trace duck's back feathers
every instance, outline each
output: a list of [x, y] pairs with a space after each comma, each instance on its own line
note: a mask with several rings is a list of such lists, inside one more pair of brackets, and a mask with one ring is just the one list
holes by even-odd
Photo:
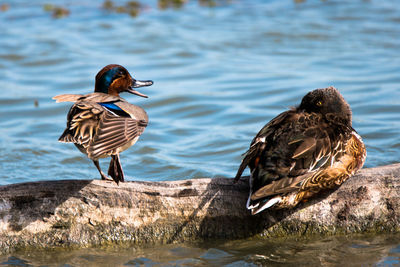
[[[322, 172], [342, 159], [346, 152], [346, 148], [352, 136], [353, 129], [343, 124], [332, 114], [326, 116], [316, 113], [306, 113], [293, 109], [282, 113], [265, 125], [253, 140], [248, 151], [246, 152], [235, 179], [239, 179], [244, 169], [249, 166], [251, 171], [249, 207], [253, 209], [259, 209], [258, 204], [267, 204], [272, 199], [273, 204], [284, 201], [283, 196], [287, 196], [294, 192], [314, 190], [310, 187], [319, 187], [316, 191], [331, 187], [326, 178], [327, 174]], [[291, 199], [293, 207], [300, 199]], [[339, 179], [337, 174], [334, 179]]]
[[67, 126], [64, 132], [58, 140], [62, 142], [72, 142], [76, 144], [81, 151], [87, 154], [89, 158], [95, 159], [115, 154], [121, 152], [135, 143], [144, 130], [147, 125], [148, 119], [146, 112], [140, 107], [130, 104], [121, 98], [101, 93], [94, 93], [83, 96], [79, 95], [61, 95], [54, 98], [61, 101], [71, 101], [76, 103], [71, 108], [67, 117]]

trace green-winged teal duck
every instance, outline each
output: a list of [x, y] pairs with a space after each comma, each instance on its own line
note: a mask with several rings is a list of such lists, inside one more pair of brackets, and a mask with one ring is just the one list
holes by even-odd
[[111, 156], [108, 174], [117, 184], [124, 181], [124, 176], [119, 157], [119, 153], [125, 150], [134, 144], [143, 132], [148, 123], [148, 117], [145, 111], [140, 107], [129, 103], [124, 99], [119, 96], [120, 93], [127, 92], [143, 97], [147, 96], [135, 90], [135, 88], [152, 85], [153, 81], [140, 81], [133, 79], [129, 72], [122, 66], [114, 64], [106, 65], [96, 76], [95, 87], [95, 92], [86, 95], [70, 94], [59, 95], [52, 98], [59, 102], [74, 102], [67, 115], [67, 126], [63, 133], [58, 140], [61, 142], [69, 142], [74, 143], [81, 152], [86, 154], [94, 163], [100, 174], [102, 179], [108, 179], [107, 175], [102, 172], [98, 160], [105, 157]]
[[361, 138], [352, 127], [352, 113], [350, 107], [338, 90], [333, 87], [322, 89], [317, 89], [310, 92], [303, 97], [300, 105], [280, 114], [265, 125], [255, 137], [252, 142], [249, 149], [245, 154], [235, 178], [235, 182], [240, 178], [245, 168], [249, 165], [250, 171], [250, 194], [247, 203], [247, 207], [254, 214], [270, 207], [279, 208], [291, 208], [326, 189], [333, 189], [339, 186], [363, 166], [366, 156], [365, 146]]

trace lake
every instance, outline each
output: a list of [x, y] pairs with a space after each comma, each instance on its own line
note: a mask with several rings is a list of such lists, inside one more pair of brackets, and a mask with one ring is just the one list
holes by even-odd
[[[95, 1], [43, 1], [14, 0], [0, 2], [0, 81], [2, 92], [0, 99], [0, 185], [41, 180], [84, 179], [99, 179], [98, 172], [92, 163], [71, 144], [64, 144], [56, 141], [64, 130], [69, 104], [52, 101], [53, 96], [66, 93], [85, 94], [93, 91], [95, 74], [105, 65], [115, 63], [125, 66], [136, 79], [154, 81], [154, 86], [142, 88], [148, 99], [122, 94], [125, 99], [144, 108], [149, 116], [149, 124], [137, 144], [120, 155], [127, 180], [162, 181], [206, 177], [233, 177], [254, 135], [274, 116], [300, 103], [302, 97], [311, 90], [332, 85], [339, 89], [353, 110], [353, 126], [363, 138], [368, 152], [365, 168], [400, 162], [400, 5], [395, 1], [284, 1], [240, 0], [195, 1], [169, 6], [167, 1], [142, 1], [142, 6], [133, 12], [123, 0], [112, 4], [118, 8], [107, 8], [111, 2]], [[385, 237], [358, 236], [325, 238], [305, 241], [242, 241], [223, 243], [172, 245], [154, 248], [122, 248], [60, 252], [26, 253], [4, 256], [1, 265], [37, 265], [74, 266], [112, 262], [116, 255], [122, 255], [119, 265], [184, 265], [189, 258], [189, 265], [257, 265], [286, 263], [295, 265], [324, 264], [321, 258], [332, 264], [345, 264], [351, 259], [364, 265], [383, 265], [400, 264], [400, 238], [395, 236]], [[102, 169], [107, 169], [108, 161], [102, 160]]]

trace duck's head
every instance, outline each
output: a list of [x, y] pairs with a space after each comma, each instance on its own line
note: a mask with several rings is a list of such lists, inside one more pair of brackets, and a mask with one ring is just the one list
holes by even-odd
[[146, 81], [135, 80], [130, 74], [123, 66], [115, 64], [110, 64], [101, 69], [96, 76], [95, 87], [95, 92], [99, 92], [117, 96], [123, 92], [128, 92], [143, 97], [147, 98], [147, 95], [143, 94], [139, 92], [134, 89], [135, 88], [152, 85], [154, 83], [150, 80]]
[[337, 89], [331, 86], [327, 88], [314, 90], [308, 93], [304, 96], [300, 105], [297, 109], [307, 112], [312, 112], [319, 113], [325, 115], [329, 114], [333, 114], [337, 117], [341, 118], [345, 123], [347, 125], [351, 126], [352, 122], [352, 113], [349, 105]]

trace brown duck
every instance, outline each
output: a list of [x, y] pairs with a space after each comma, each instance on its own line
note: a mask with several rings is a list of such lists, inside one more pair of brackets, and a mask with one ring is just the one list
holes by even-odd
[[129, 103], [124, 99], [118, 96], [121, 92], [128, 92], [143, 97], [147, 96], [135, 90], [135, 88], [152, 85], [153, 81], [140, 81], [133, 79], [129, 72], [121, 65], [111, 64], [106, 66], [96, 75], [95, 92], [87, 95], [69, 94], [58, 95], [53, 98], [59, 102], [74, 102], [67, 116], [67, 126], [63, 133], [58, 140], [61, 142], [70, 142], [75, 144], [78, 149], [92, 159], [103, 180], [110, 179], [101, 170], [99, 163], [99, 158], [111, 156], [108, 174], [117, 184], [124, 181], [124, 175], [118, 154], [136, 143], [139, 137], [143, 132], [148, 123], [148, 117], [145, 111], [140, 107]]
[[350, 107], [338, 90], [333, 87], [322, 89], [315, 89], [304, 96], [299, 106], [282, 113], [267, 123], [255, 137], [252, 142], [249, 149], [245, 154], [235, 178], [235, 182], [240, 178], [245, 168], [249, 166], [251, 174], [250, 179], [250, 194], [247, 203], [247, 207], [254, 214], [271, 207], [278, 208], [291, 208], [324, 190], [337, 188], [339, 186], [363, 166], [366, 156], [365, 146], [361, 138], [352, 127], [352, 113]]

